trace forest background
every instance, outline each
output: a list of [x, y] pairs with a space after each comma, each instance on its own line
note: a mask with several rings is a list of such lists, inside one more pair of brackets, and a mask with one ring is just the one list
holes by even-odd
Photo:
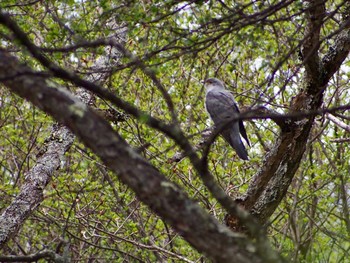
[[[23, 1], [1, 0], [0, 8], [0, 262], [55, 261], [60, 262], [212, 262], [348, 262], [350, 249], [349, 180], [350, 163], [349, 136], [349, 87], [350, 65], [347, 57], [350, 49], [350, 4], [347, 0], [273, 1], [87, 1], [81, 0], [51, 1], [29, 0]], [[209, 77], [218, 77], [232, 91], [241, 109], [240, 119], [244, 121], [251, 144], [248, 149], [250, 161], [242, 161], [214, 129], [205, 111], [203, 81]]]

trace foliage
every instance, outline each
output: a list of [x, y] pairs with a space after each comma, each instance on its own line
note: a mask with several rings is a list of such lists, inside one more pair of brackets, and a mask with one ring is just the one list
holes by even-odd
[[[304, 87], [302, 59], [298, 55], [305, 36], [305, 16], [306, 4], [302, 1], [122, 1], [118, 4], [111, 1], [19, 1], [5, 0], [0, 3], [0, 8], [6, 10], [37, 46], [41, 48], [52, 61], [87, 78], [92, 74], [105, 74], [102, 85], [120, 97], [144, 111], [166, 122], [172, 121], [169, 105], [157, 86], [139, 66], [125, 57], [115, 59], [117, 64], [111, 68], [95, 67], [95, 61], [105, 55], [103, 46], [73, 49], [57, 53], [56, 48], [78, 45], [83, 41], [93, 41], [126, 30], [125, 47], [136, 56], [154, 73], [170, 95], [180, 126], [194, 146], [202, 141], [202, 131], [211, 126], [203, 105], [204, 92], [201, 81], [207, 77], [216, 76], [224, 81], [233, 92], [242, 109], [262, 104], [281, 113], [287, 113], [292, 99]], [[45, 200], [20, 229], [19, 234], [9, 241], [1, 253], [6, 254], [34, 253], [46, 247], [56, 250], [62, 240], [69, 240], [71, 256], [74, 261], [83, 262], [90, 260], [104, 262], [110, 259], [121, 262], [147, 261], [199, 261], [203, 256], [186, 243], [179, 234], [136, 199], [133, 192], [124, 185], [83, 145], [76, 141], [65, 158], [65, 162], [45, 191]], [[270, 220], [269, 235], [276, 249], [293, 262], [346, 262], [349, 257], [350, 222], [348, 210], [349, 202], [349, 147], [341, 139], [348, 137], [347, 132], [321, 114], [314, 124], [303, 159], [285, 198]], [[0, 89], [0, 135], [1, 169], [0, 178], [1, 210], [8, 205], [25, 179], [24, 174], [32, 167], [53, 123], [51, 118], [5, 89]], [[181, 150], [173, 140], [139, 120], [129, 117], [125, 121], [113, 123], [113, 128], [166, 176], [180, 186], [213, 216], [223, 222], [226, 213], [204, 186], [187, 157], [176, 163], [169, 160]], [[273, 147], [280, 129], [272, 120], [253, 120], [245, 123], [252, 146], [249, 150], [250, 161], [243, 163], [220, 137], [212, 145], [209, 157], [209, 167], [221, 187], [233, 197], [244, 194], [252, 177], [263, 164], [262, 159]], [[346, 61], [330, 82], [324, 97], [324, 107], [328, 108], [349, 104], [349, 61]], [[346, 1], [326, 1], [327, 16], [322, 27], [320, 54], [326, 54], [333, 44], [332, 35], [346, 7]], [[9, 50], [27, 64], [41, 71], [47, 70], [31, 57], [12, 37], [8, 29], [0, 27], [1, 46]], [[96, 98], [93, 106], [104, 111], [113, 107], [108, 101]], [[349, 126], [349, 114], [344, 111], [337, 115]], [[74, 90], [71, 83], [55, 78], [56, 83]]]

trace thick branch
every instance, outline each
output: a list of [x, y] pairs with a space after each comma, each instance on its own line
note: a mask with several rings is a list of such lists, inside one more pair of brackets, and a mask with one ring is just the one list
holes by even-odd
[[45, 249], [45, 250], [39, 252], [34, 254], [23, 256], [0, 256], [0, 262], [31, 262], [38, 261], [42, 259], [51, 260], [54, 262], [59, 263], [66, 263], [71, 261], [67, 258], [67, 257], [59, 255], [53, 251]]
[[[43, 190], [50, 181], [53, 174], [60, 166], [63, 156], [73, 143], [75, 137], [68, 129], [60, 125], [56, 125], [53, 129], [52, 135], [49, 141], [44, 145], [45, 149], [42, 155], [37, 158], [36, 164], [25, 176], [25, 183], [20, 187], [20, 192], [13, 201], [2, 213], [0, 217], [0, 248], [4, 245], [10, 237], [17, 233], [18, 230], [22, 225], [24, 221], [39, 205], [43, 200]], [[2, 75], [0, 71], [0, 76]]]
[[305, 13], [307, 20], [307, 24], [305, 34], [306, 38], [305, 39], [302, 47], [302, 51], [304, 58], [304, 65], [308, 76], [313, 78], [307, 81], [318, 82], [315, 80], [319, 77], [320, 71], [320, 63], [319, 58], [318, 51], [320, 44], [320, 31], [325, 15], [325, 0], [312, 0], [306, 1], [308, 6]]
[[324, 72], [323, 73], [323, 82], [324, 82], [328, 81], [339, 68], [340, 66], [346, 58], [348, 56], [350, 48], [350, 17], [341, 25], [344, 29], [336, 38], [335, 44], [332, 46], [322, 60]]

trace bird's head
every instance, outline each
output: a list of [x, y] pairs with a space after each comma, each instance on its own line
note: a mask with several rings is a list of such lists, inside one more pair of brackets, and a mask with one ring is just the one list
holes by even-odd
[[205, 88], [207, 92], [212, 90], [219, 89], [225, 89], [223, 82], [216, 78], [209, 78], [205, 80], [204, 85]]

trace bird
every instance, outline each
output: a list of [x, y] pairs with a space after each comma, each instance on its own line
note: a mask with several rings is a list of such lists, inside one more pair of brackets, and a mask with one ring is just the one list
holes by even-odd
[[[220, 133], [223, 137], [231, 146], [242, 160], [247, 160], [249, 159], [247, 151], [241, 139], [240, 133], [250, 147], [250, 143], [242, 120], [235, 120], [230, 123], [227, 123], [233, 118], [238, 117], [240, 113], [239, 109], [234, 99], [234, 97], [229, 90], [226, 89], [222, 81], [216, 78], [209, 78], [205, 80], [204, 85], [206, 92], [205, 101], [205, 105], [206, 109], [216, 128], [223, 128]], [[225, 122], [227, 124], [224, 128]]]

